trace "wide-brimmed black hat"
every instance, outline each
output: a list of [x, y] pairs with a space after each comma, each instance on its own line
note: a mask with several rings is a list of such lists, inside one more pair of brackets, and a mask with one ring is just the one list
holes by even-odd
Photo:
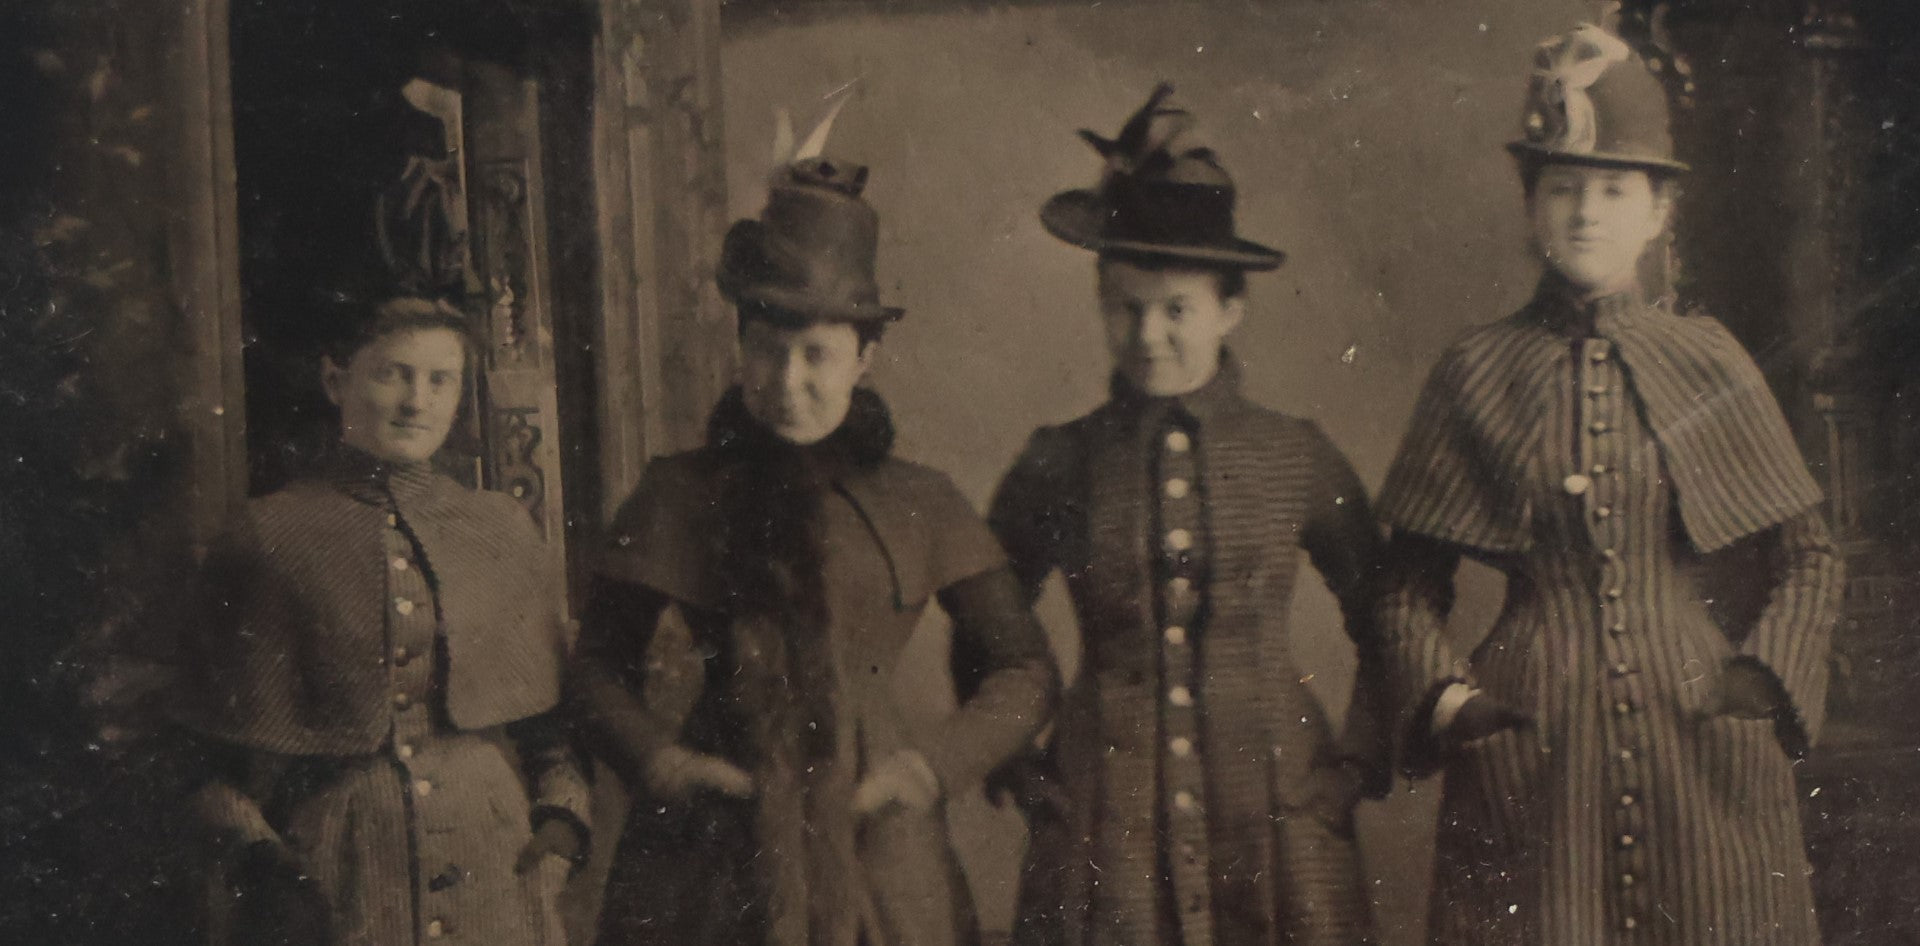
[[1111, 141], [1085, 129], [1079, 133], [1105, 158], [1106, 168], [1098, 188], [1066, 191], [1048, 200], [1039, 215], [1049, 233], [1071, 244], [1105, 254], [1128, 255], [1189, 261], [1209, 266], [1256, 270], [1272, 270], [1285, 260], [1282, 252], [1237, 236], [1233, 217], [1236, 198], [1233, 182], [1212, 151], [1184, 140], [1193, 123], [1189, 112], [1166, 104], [1174, 89], [1163, 82]]
[[1522, 161], [1548, 161], [1682, 173], [1690, 168], [1675, 158], [1666, 88], [1624, 40], [1593, 24], [1583, 24], [1538, 46], [1522, 121], [1522, 138], [1508, 144], [1509, 151]]
[[760, 218], [738, 220], [725, 235], [716, 283], [724, 295], [738, 305], [757, 305], [776, 310], [778, 316], [810, 321], [862, 322], [897, 320], [905, 310], [881, 304], [875, 272], [878, 230], [877, 213], [861, 197], [869, 172], [866, 167], [815, 157], [792, 161], [777, 170]]

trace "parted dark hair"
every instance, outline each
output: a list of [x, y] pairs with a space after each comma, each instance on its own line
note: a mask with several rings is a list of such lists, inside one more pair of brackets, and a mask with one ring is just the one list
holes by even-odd
[[[822, 320], [760, 302], [742, 302], [736, 306], [736, 334], [743, 334], [749, 322], [758, 321], [782, 329], [799, 329]], [[885, 319], [843, 322], [855, 330], [861, 349], [879, 342], [882, 338], [889, 321]]]
[[1098, 256], [1097, 267], [1103, 269], [1110, 262], [1120, 262], [1154, 272], [1205, 272], [1214, 276], [1219, 297], [1222, 301], [1247, 297], [1248, 283], [1246, 271], [1239, 267], [1209, 264], [1192, 260], [1154, 254], [1127, 253], [1107, 251]]
[[443, 299], [418, 296], [396, 296], [377, 301], [347, 312], [344, 317], [345, 327], [331, 338], [324, 347], [324, 354], [337, 365], [344, 366], [362, 349], [387, 336], [401, 332], [430, 329], [445, 329], [454, 332], [461, 340], [470, 364], [478, 349], [478, 341], [468, 316], [457, 307]]

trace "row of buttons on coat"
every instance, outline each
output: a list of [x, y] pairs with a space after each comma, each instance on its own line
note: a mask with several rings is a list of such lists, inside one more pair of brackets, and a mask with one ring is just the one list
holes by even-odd
[[[1588, 446], [1595, 457], [1588, 474], [1571, 474], [1563, 484], [1568, 494], [1583, 496], [1598, 486], [1607, 495], [1592, 497], [1600, 501], [1592, 510], [1602, 578], [1598, 604], [1604, 627], [1615, 640], [1623, 638], [1629, 629], [1622, 613], [1625, 577], [1614, 573], [1622, 569], [1616, 545], [1617, 531], [1625, 525], [1614, 518], [1611, 500], [1618, 461], [1611, 467], [1603, 454], [1628, 447], [1619, 442], [1615, 425], [1608, 420], [1608, 412], [1618, 409], [1609, 342], [1591, 339], [1587, 344], [1591, 381], [1582, 387], [1589, 402]], [[1636, 672], [1629, 662], [1621, 658], [1608, 666], [1608, 675], [1618, 693], [1613, 703], [1616, 738], [1622, 743], [1615, 754], [1620, 765], [1618, 779], [1624, 785], [1617, 799], [1617, 817], [1624, 827], [1616, 840], [1622, 867], [1616, 878], [1622, 895], [1636, 887], [1638, 879], [1630, 866], [1643, 840], [1631, 832], [1640, 796], [1632, 786], [1634, 773], [1632, 766], [1638, 756], [1631, 743], [1631, 717], [1639, 710], [1631, 694], [1631, 676]], [[1639, 928], [1639, 918], [1623, 903], [1620, 927], [1629, 932]]]
[[1201, 520], [1193, 485], [1199, 471], [1192, 452], [1192, 436], [1176, 428], [1165, 433], [1160, 463], [1162, 498], [1156, 518], [1162, 525], [1162, 563], [1165, 573], [1160, 611], [1163, 620], [1161, 662], [1165, 689], [1162, 718], [1168, 731], [1162, 763], [1174, 820], [1169, 826], [1172, 844], [1173, 892], [1182, 911], [1181, 932], [1184, 942], [1198, 944], [1212, 941], [1208, 891], [1209, 878], [1204, 855], [1206, 824], [1196, 792], [1204, 779], [1202, 764], [1196, 753], [1197, 720], [1192, 682], [1196, 671], [1187, 623], [1199, 612], [1192, 585], [1198, 541], [1196, 535]]

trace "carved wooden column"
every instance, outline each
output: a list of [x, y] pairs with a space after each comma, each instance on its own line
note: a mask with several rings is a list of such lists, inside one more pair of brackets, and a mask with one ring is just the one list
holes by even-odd
[[1827, 513], [1848, 572], [1842, 619], [1835, 631], [1828, 722], [1820, 745], [1797, 769], [1818, 909], [1827, 944], [1906, 942], [1920, 934], [1910, 892], [1920, 881], [1920, 834], [1909, 814], [1920, 802], [1920, 741], [1909, 722], [1920, 706], [1912, 681], [1920, 666], [1913, 542], [1902, 536], [1901, 490], [1912, 469], [1894, 460], [1901, 416], [1893, 397], [1899, 376], [1910, 372], [1887, 337], [1889, 327], [1920, 315], [1889, 286], [1912, 242], [1876, 234], [1867, 223], [1878, 207], [1912, 208], [1913, 195], [1873, 175], [1877, 155], [1893, 154], [1888, 133], [1909, 117], [1888, 111], [1900, 88], [1887, 54], [1896, 47], [1894, 3], [1865, 0], [1632, 0], [1627, 19], [1649, 34], [1663, 33], [1693, 61], [1696, 107], [1676, 116], [1676, 138], [1696, 172], [1686, 181], [1680, 226], [1695, 293], [1753, 350], [1791, 419], [1828, 499]]
[[596, 348], [601, 475], [607, 513], [631, 490], [648, 456], [698, 445], [707, 411], [732, 378], [736, 347], [731, 313], [713, 286], [713, 272], [727, 220], [719, 71], [720, 0], [603, 0], [595, 45], [594, 146], [601, 270], [602, 322]]

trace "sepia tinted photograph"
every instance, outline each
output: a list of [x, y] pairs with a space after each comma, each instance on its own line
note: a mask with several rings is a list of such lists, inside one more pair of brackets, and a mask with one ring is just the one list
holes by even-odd
[[0, 14], [0, 943], [70, 946], [1898, 946], [1920, 941], [1920, 8], [1892, 0], [13, 0]]

